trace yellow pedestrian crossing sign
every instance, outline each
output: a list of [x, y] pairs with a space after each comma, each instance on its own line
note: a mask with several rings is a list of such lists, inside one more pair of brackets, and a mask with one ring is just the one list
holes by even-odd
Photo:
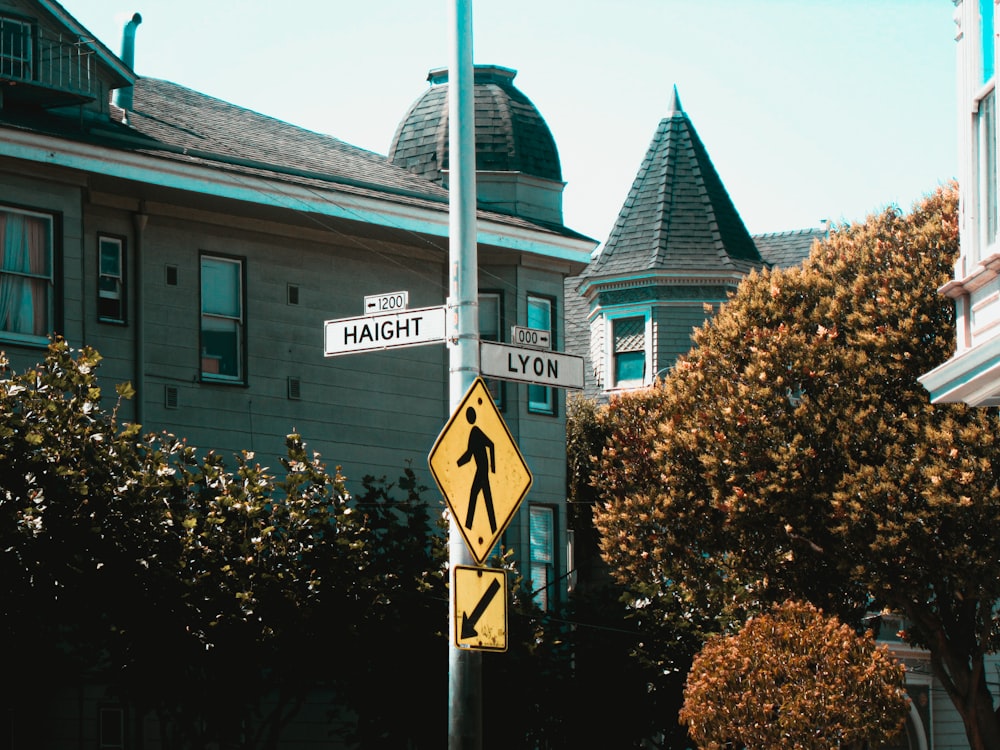
[[454, 642], [456, 647], [474, 650], [507, 651], [507, 596], [506, 573], [503, 569], [465, 566], [455, 566], [452, 583], [454, 590]]
[[457, 524], [476, 563], [481, 565], [510, 522], [532, 483], [532, 476], [483, 379], [478, 377], [467, 392], [438, 437], [428, 457], [430, 470], [450, 510], [453, 523]]

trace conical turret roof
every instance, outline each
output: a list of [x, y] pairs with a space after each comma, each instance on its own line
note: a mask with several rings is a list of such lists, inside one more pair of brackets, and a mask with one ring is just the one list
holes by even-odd
[[687, 114], [682, 109], [675, 86], [667, 117], [661, 120], [622, 209], [602, 251], [581, 275], [586, 278], [627, 275], [645, 272], [666, 272], [672, 275], [732, 273], [743, 274], [764, 264], [751, 237], [730, 198]]

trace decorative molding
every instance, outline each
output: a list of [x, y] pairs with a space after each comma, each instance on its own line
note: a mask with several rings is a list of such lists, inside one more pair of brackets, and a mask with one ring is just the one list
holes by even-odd
[[707, 302], [714, 304], [727, 300], [730, 292], [735, 288], [717, 283], [702, 285], [661, 285], [621, 286], [617, 288], [602, 289], [598, 291], [594, 300], [597, 308], [601, 308], [626, 304], [695, 304], [700, 305]]
[[685, 275], [681, 274], [648, 273], [643, 275], [621, 278], [598, 278], [584, 279], [578, 289], [585, 298], [590, 299], [603, 292], [622, 289], [661, 286], [683, 287], [692, 286], [718, 286], [735, 289], [746, 275], [742, 273]]
[[947, 283], [938, 289], [939, 293], [954, 299], [978, 290], [1000, 275], [1000, 253], [993, 253], [982, 260], [971, 273], [961, 279], [956, 279]]

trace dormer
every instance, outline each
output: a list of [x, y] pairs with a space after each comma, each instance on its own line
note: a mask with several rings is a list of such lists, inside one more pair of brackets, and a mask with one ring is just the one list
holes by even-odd
[[110, 91], [134, 83], [135, 74], [56, 2], [49, 0], [0, 0], [0, 109], [5, 113], [29, 113], [70, 106], [82, 106], [92, 111], [107, 113]]

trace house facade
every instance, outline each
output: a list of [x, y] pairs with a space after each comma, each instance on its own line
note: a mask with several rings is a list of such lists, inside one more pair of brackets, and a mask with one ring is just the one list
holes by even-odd
[[954, 300], [956, 313], [956, 346], [954, 356], [921, 379], [934, 402], [962, 402], [975, 406], [1000, 406], [1000, 244], [998, 240], [997, 140], [997, 104], [996, 81], [997, 42], [996, 31], [997, 7], [994, 0], [955, 0], [958, 111], [960, 208], [959, 218], [960, 254], [955, 265], [953, 280], [941, 288], [941, 292]]
[[[324, 357], [324, 321], [364, 315], [364, 296], [406, 290], [410, 309], [443, 306], [449, 290], [447, 144], [418, 145], [415, 133], [442, 127], [447, 78], [432, 72], [429, 88], [401, 123], [388, 158], [165, 81], [141, 77], [51, 0], [0, 0], [0, 347], [19, 371], [41, 360], [51, 334], [63, 335], [72, 347], [92, 346], [104, 357], [100, 374], [107, 393], [123, 380], [133, 383], [137, 396], [122, 407], [121, 418], [141, 423], [145, 432], [173, 432], [198, 448], [226, 455], [250, 449], [264, 465], [275, 465], [289, 432], [299, 432], [330, 466], [339, 465], [355, 488], [366, 474], [394, 479], [411, 465], [423, 485], [433, 488], [426, 455], [449, 417], [448, 356], [445, 343]], [[548, 328], [558, 348], [564, 337], [564, 279], [581, 271], [597, 243], [563, 226], [561, 173], [554, 142], [539, 112], [513, 84], [514, 71], [491, 66], [477, 71], [476, 112], [488, 126], [476, 133], [493, 143], [504, 140], [505, 163], [482, 150], [477, 165], [482, 187], [477, 220], [482, 336], [508, 342], [511, 325]], [[564, 391], [510, 382], [490, 384], [505, 420], [534, 476], [533, 486], [502, 540], [534, 587], [539, 605], [549, 607], [566, 597], [570, 552], [565, 520]], [[65, 747], [94, 746], [98, 712], [88, 699], [76, 723], [82, 734]]]

